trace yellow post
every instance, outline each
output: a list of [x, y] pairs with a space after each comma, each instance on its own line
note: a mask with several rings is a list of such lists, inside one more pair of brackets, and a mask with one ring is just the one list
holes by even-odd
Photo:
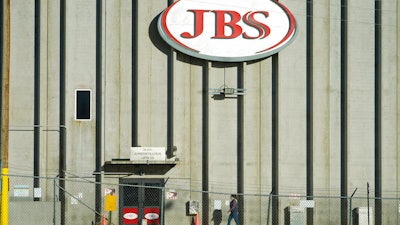
[[8, 225], [8, 194], [9, 190], [8, 167], [8, 141], [9, 119], [9, 88], [10, 66], [10, 0], [3, 1], [4, 19], [3, 24], [0, 24], [0, 26], [3, 26], [3, 34], [3, 44], [4, 48], [2, 53], [3, 55], [3, 64], [3, 69], [0, 73], [2, 73], [2, 87], [0, 88], [2, 93], [2, 121], [0, 140], [1, 154], [2, 171], [1, 182], [2, 186], [1, 191], [1, 200], [0, 225]]
[[9, 185], [8, 172], [8, 168], [3, 168], [2, 171], [2, 185], [1, 196], [2, 194], [1, 201], [1, 212], [0, 225], [8, 225], [8, 199]]

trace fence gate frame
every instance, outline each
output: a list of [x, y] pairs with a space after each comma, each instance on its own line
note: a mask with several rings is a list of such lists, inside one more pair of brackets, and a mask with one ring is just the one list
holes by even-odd
[[[141, 220], [145, 218], [146, 215], [151, 217], [151, 215], [156, 216], [158, 215], [158, 221], [156, 218], [157, 223], [149, 223], [152, 224], [162, 224], [163, 218], [163, 196], [164, 178], [119, 178], [119, 222], [122, 225], [130, 225], [141, 224]], [[125, 216], [133, 220], [129, 223], [123, 223], [127, 221], [124, 217], [125, 213], [129, 215]]]

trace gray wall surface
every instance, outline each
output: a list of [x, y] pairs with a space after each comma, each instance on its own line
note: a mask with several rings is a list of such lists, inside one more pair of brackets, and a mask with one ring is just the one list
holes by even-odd
[[[34, 32], [34, 0], [11, 1], [11, 46], [9, 174], [32, 174], [34, 163], [34, 127], [39, 127], [40, 176], [55, 177], [59, 172], [60, 110], [66, 115], [66, 173], [75, 176], [92, 176], [96, 168], [96, 141], [101, 141], [101, 163], [117, 158], [129, 158], [131, 146], [177, 147], [178, 164], [162, 177], [172, 178], [170, 182], [183, 188], [231, 193], [269, 194], [273, 188], [276, 194], [340, 196], [346, 192], [348, 197], [357, 187], [359, 196], [367, 196], [367, 181], [371, 186], [371, 194], [377, 194], [381, 197], [398, 197], [400, 172], [399, 159], [399, 103], [400, 5], [397, 0], [382, 1], [381, 24], [376, 23], [374, 15], [377, 10], [374, 0], [314, 1], [312, 15], [308, 17], [307, 3], [313, 1], [279, 1], [291, 10], [296, 18], [298, 33], [294, 42], [274, 57], [256, 61], [239, 63], [210, 62], [190, 57], [173, 50], [162, 41], [154, 26], [158, 16], [168, 5], [168, 1], [155, 0], [135, 1], [128, 0], [102, 1], [102, 25], [100, 33], [96, 32], [96, 0], [68, 0], [65, 7], [66, 17], [65, 50], [60, 49], [60, 1], [40, 1], [40, 36]], [[92, 89], [92, 119], [88, 121], [75, 121], [75, 89]], [[236, 88], [242, 85], [246, 90], [246, 95], [233, 98], [218, 99], [208, 93], [208, 88], [219, 88], [223, 84]], [[34, 85], [35, 37], [40, 38], [39, 87]], [[96, 57], [100, 57], [102, 85], [101, 99], [96, 98]], [[380, 63], [377, 59], [376, 25], [381, 27]], [[60, 93], [60, 69], [65, 65], [65, 93]], [[340, 214], [334, 202], [331, 206], [331, 216], [340, 222]], [[245, 212], [262, 213], [260, 207], [244, 205]], [[96, 140], [96, 123], [100, 119], [102, 126], [101, 140]], [[34, 124], [34, 108], [39, 106], [40, 124]], [[101, 35], [101, 52], [96, 52], [96, 35]], [[95, 117], [98, 100], [102, 103], [101, 118]], [[347, 21], [341, 15], [342, 2], [346, 2]], [[60, 94], [65, 95], [65, 109], [60, 109]], [[34, 99], [34, 88], [39, 88], [40, 98]], [[314, 219], [315, 224], [324, 224], [324, 217]], [[347, 27], [346, 37], [341, 29], [345, 20]], [[278, 211], [282, 212], [287, 205], [280, 204]], [[60, 61], [60, 54], [65, 54], [65, 61]]]

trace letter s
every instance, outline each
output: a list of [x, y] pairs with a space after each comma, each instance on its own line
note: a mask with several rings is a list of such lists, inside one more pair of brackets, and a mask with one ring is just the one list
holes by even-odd
[[265, 16], [266, 19], [269, 15], [270, 14], [266, 11], [256, 11], [254, 12], [247, 12], [243, 17], [243, 22], [247, 25], [254, 28], [259, 32], [258, 36], [252, 36], [248, 35], [245, 31], [243, 34], [243, 38], [248, 39], [256, 39], [258, 38], [263, 39], [267, 37], [270, 34], [271, 30], [269, 26], [255, 19], [255, 15], [257, 14], [261, 14]]

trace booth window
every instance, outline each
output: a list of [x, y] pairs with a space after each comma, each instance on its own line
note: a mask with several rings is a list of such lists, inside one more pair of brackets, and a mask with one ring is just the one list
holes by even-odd
[[75, 110], [75, 119], [78, 120], [91, 120], [91, 90], [76, 90], [75, 97], [76, 95], [75, 103], [76, 101]]

